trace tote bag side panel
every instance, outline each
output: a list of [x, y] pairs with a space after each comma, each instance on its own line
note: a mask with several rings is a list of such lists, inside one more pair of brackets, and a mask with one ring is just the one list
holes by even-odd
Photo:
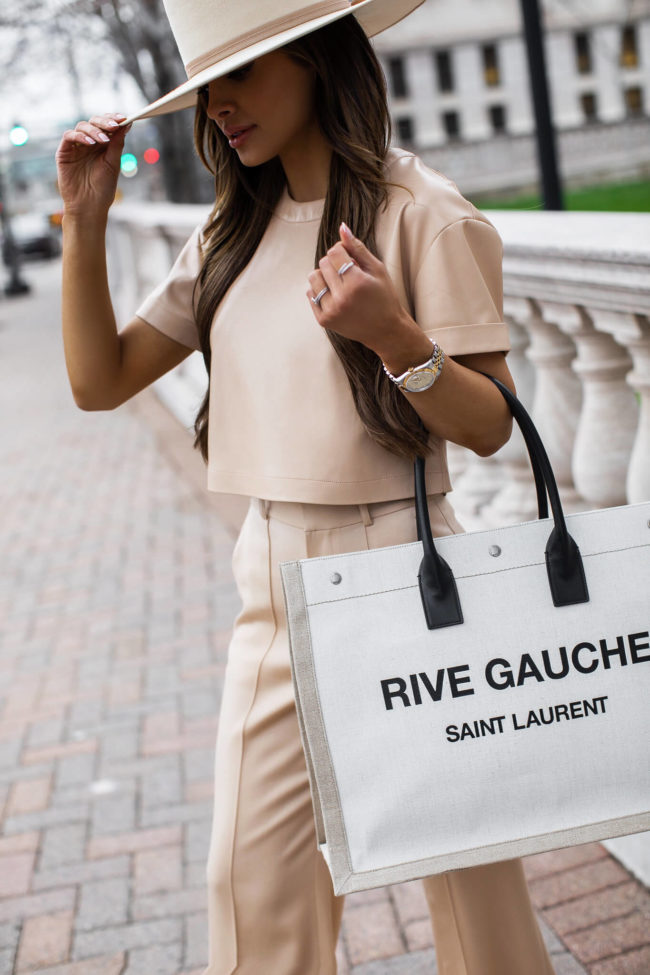
[[340, 800], [331, 755], [329, 750], [314, 671], [311, 638], [300, 561], [280, 562], [280, 567], [289, 632], [289, 642], [292, 677], [300, 733], [306, 760], [319, 849], [323, 854], [335, 884], [335, 894], [343, 892], [337, 885], [351, 877], [352, 871]]

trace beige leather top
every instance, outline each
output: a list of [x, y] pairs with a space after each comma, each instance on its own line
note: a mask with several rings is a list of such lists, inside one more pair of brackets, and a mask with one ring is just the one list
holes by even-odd
[[[354, 406], [345, 371], [313, 312], [306, 294], [324, 201], [295, 202], [285, 190], [255, 255], [227, 292], [216, 314], [211, 333], [212, 360], [207, 483], [208, 490], [280, 500], [328, 504], [359, 504], [414, 496], [413, 464], [376, 444], [366, 432]], [[403, 303], [420, 327], [450, 355], [510, 349], [507, 325], [503, 320], [502, 273], [502, 242], [492, 223], [462, 195], [453, 181], [426, 166], [415, 154], [393, 147], [387, 157], [388, 178], [412, 190], [414, 198], [404, 189], [392, 186], [389, 207], [378, 214], [376, 228], [378, 249]], [[200, 348], [191, 303], [192, 288], [200, 266], [201, 226], [196, 227], [167, 277], [139, 307], [136, 314], [167, 335], [195, 350]], [[446, 442], [432, 435], [425, 468], [428, 494], [451, 490], [446, 458]]]

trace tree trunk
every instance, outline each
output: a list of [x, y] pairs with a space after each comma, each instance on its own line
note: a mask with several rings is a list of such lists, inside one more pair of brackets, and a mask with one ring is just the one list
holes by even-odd
[[167, 199], [171, 202], [180, 203], [210, 203], [214, 198], [214, 186], [212, 178], [202, 164], [195, 151], [193, 140], [193, 129], [194, 109], [187, 109], [154, 118], [160, 142], [161, 162], [163, 166], [163, 180]]

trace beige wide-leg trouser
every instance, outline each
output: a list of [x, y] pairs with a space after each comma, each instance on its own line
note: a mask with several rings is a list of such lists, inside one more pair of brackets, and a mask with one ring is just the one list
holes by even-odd
[[[317, 846], [308, 777], [295, 709], [286, 621], [279, 565], [280, 561], [380, 547], [417, 540], [413, 499], [357, 505], [322, 505], [252, 499], [233, 552], [232, 568], [243, 606], [234, 623], [228, 655], [215, 750], [214, 812], [207, 868], [209, 963], [204, 975], [336, 975], [335, 952], [345, 897], [334, 895], [329, 870]], [[450, 871], [422, 879], [430, 911], [439, 975], [555, 975], [533, 910], [520, 858], [497, 863]], [[445, 494], [431, 494], [428, 500], [433, 535], [438, 537], [463, 531]]]

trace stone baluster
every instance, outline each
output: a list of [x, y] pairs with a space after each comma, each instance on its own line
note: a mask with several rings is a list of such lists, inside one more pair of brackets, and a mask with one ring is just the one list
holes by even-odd
[[165, 243], [168, 249], [168, 255], [169, 267], [171, 267], [187, 240], [189, 235], [187, 227], [185, 224], [179, 226], [175, 225], [170, 226], [162, 223], [159, 226], [159, 231], [164, 238]]
[[137, 298], [139, 303], [166, 278], [171, 265], [169, 247], [167, 241], [155, 224], [140, 223], [133, 226], [134, 240], [134, 251]]
[[486, 526], [483, 516], [483, 507], [501, 487], [503, 478], [501, 466], [494, 455], [487, 457], [480, 457], [469, 450], [465, 450], [468, 460], [462, 474], [455, 477], [452, 471], [453, 495], [450, 499], [458, 515], [466, 530], [471, 530]]
[[[480, 509], [480, 517], [483, 525], [490, 527], [530, 520], [537, 517], [536, 493], [526, 446], [517, 424], [513, 422], [513, 431], [510, 440], [490, 459], [496, 467], [491, 482], [498, 484], [498, 489]], [[533, 305], [528, 299], [506, 296], [504, 300], [504, 314], [509, 326], [511, 349], [507, 357], [507, 363], [514, 380], [518, 398], [530, 413], [536, 379], [533, 366], [526, 354], [529, 343], [528, 324]], [[477, 468], [473, 473], [474, 477], [481, 478], [481, 471]], [[486, 459], [479, 459], [481, 465]]]
[[447, 459], [452, 485], [455, 489], [456, 484], [466, 470], [468, 465], [471, 461], [471, 452], [466, 448], [449, 441], [446, 444]]
[[[153, 384], [158, 396], [176, 416], [185, 428], [194, 435], [194, 422], [208, 385], [208, 379], [202, 354], [198, 352], [190, 355], [177, 366], [161, 377]], [[188, 237], [187, 225], [167, 226], [162, 224], [151, 228], [152, 235], [157, 233], [159, 249], [157, 259], [162, 262], [163, 247], [167, 267], [171, 267]]]
[[638, 407], [633, 393], [625, 378], [632, 365], [631, 357], [608, 333], [596, 330], [592, 315], [582, 306], [547, 303], [544, 309], [546, 319], [554, 318], [561, 331], [572, 338], [577, 348], [577, 357], [571, 366], [582, 383], [583, 399], [575, 440], [572, 462], [572, 473], [575, 486], [590, 507], [607, 507], [625, 504], [625, 479], [620, 472], [627, 472], [638, 419]]
[[532, 412], [533, 418], [550, 460], [566, 512], [584, 510], [584, 501], [574, 487], [572, 472], [572, 462], [576, 432], [582, 405], [582, 389], [579, 379], [571, 367], [576, 355], [576, 346], [572, 339], [560, 330], [553, 320], [561, 316], [563, 307], [551, 302], [535, 301], [537, 311], [527, 323], [532, 342], [526, 353], [535, 367], [537, 380]]
[[650, 322], [647, 317], [632, 313], [612, 311], [592, 310], [591, 315], [597, 328], [601, 331], [611, 333], [619, 344], [627, 349], [633, 362], [633, 370], [626, 375], [626, 382], [639, 397], [638, 414], [633, 446], [627, 470], [626, 485], [626, 498], [628, 503], [636, 503], [650, 500]]
[[118, 325], [118, 329], [132, 317], [138, 303], [133, 272], [134, 261], [133, 230], [131, 225], [125, 221], [110, 220], [107, 229], [107, 269], [110, 292], [116, 318]]

